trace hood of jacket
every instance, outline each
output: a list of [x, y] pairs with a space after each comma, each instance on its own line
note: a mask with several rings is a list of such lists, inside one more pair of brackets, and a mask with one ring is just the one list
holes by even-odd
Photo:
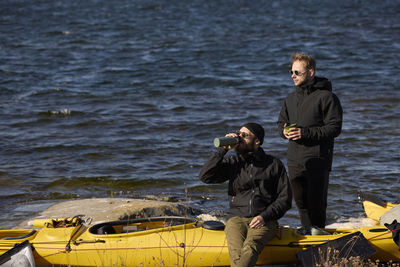
[[331, 81], [326, 78], [322, 77], [314, 77], [314, 79], [310, 82], [306, 84], [302, 85], [296, 87], [296, 92], [302, 94], [306, 94], [306, 95], [310, 94], [316, 90], [326, 90], [331, 92], [332, 90], [332, 86]]

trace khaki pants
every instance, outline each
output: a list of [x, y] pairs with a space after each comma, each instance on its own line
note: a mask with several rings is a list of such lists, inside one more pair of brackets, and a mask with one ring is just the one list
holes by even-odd
[[266, 222], [264, 226], [258, 229], [249, 228], [250, 221], [254, 218], [232, 217], [226, 222], [225, 232], [230, 256], [231, 266], [236, 267], [246, 267], [255, 266], [259, 255], [268, 241], [272, 240], [277, 232], [278, 224], [275, 220]]

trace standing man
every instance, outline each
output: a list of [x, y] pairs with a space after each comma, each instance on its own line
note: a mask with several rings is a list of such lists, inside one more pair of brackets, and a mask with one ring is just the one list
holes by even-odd
[[296, 87], [295, 91], [289, 94], [284, 101], [278, 120], [278, 129], [281, 136], [289, 141], [287, 156], [290, 183], [292, 187], [294, 199], [298, 208], [302, 226], [308, 226], [325, 227], [326, 219], [327, 196], [329, 176], [332, 165], [334, 138], [341, 134], [342, 120], [342, 108], [338, 97], [332, 93], [331, 83], [328, 79], [315, 76], [316, 65], [315, 60], [310, 56], [302, 53], [292, 54], [292, 65], [290, 73]]
[[[231, 147], [219, 148], [203, 167], [199, 175], [202, 182], [209, 183], [222, 183], [229, 180], [228, 191], [230, 208], [228, 212], [228, 218], [225, 229], [231, 264], [235, 267], [247, 267], [255, 265], [259, 255], [268, 241], [274, 238], [278, 225], [277, 220], [282, 217], [291, 206], [292, 196], [290, 186], [283, 163], [278, 159], [265, 153], [261, 147], [264, 137], [264, 130], [262, 126], [256, 123], [248, 123], [243, 125], [238, 133], [227, 134], [226, 136], [239, 138], [239, 143]], [[224, 157], [228, 150], [233, 148], [237, 151], [235, 156]]]

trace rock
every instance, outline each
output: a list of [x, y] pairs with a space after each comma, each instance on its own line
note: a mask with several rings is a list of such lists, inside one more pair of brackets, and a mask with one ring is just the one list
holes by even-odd
[[78, 215], [85, 215], [85, 218], [92, 217], [92, 224], [100, 222], [118, 220], [140, 218], [163, 216], [192, 216], [200, 213], [199, 211], [180, 203], [174, 203], [161, 201], [137, 199], [121, 198], [94, 198], [92, 199], [73, 200], [59, 203], [52, 206], [40, 213], [38, 217], [27, 220], [16, 226], [19, 228], [32, 228], [31, 223], [34, 219], [55, 218], [66, 218]]
[[385, 223], [390, 224], [395, 220], [397, 220], [397, 222], [400, 222], [400, 205], [399, 205], [392, 208], [381, 216], [380, 219], [380, 225], [383, 226], [384, 226]]

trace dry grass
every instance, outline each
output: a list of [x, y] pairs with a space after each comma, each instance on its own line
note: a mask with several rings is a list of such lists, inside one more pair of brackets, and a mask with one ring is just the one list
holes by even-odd
[[400, 267], [400, 262], [380, 262], [379, 260], [373, 261], [364, 257], [356, 256], [350, 256], [353, 250], [356, 245], [357, 240], [361, 236], [354, 236], [339, 250], [332, 247], [328, 247], [325, 249], [318, 248], [318, 254], [317, 259], [314, 259], [315, 266], [322, 267], [377, 267], [396, 266]]
[[[396, 262], [380, 262], [378, 259], [374, 262], [369, 259], [367, 260], [362, 260], [358, 257], [340, 258], [338, 256], [340, 251], [336, 250], [331, 250], [329, 247], [326, 254], [323, 258], [321, 257], [318, 263], [315, 264], [316, 267], [390, 267], [388, 266], [395, 267], [400, 267], [400, 263]], [[321, 255], [323, 255], [321, 251]]]

